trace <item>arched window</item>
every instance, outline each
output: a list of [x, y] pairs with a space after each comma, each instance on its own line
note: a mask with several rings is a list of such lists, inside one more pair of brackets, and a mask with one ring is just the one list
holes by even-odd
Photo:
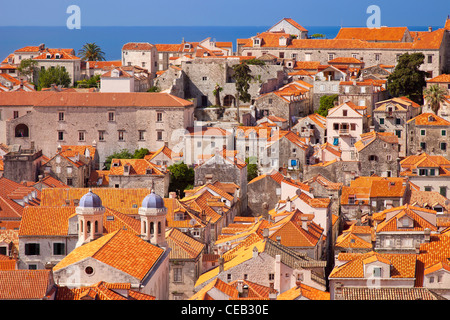
[[95, 221], [95, 233], [98, 233], [98, 221]]
[[143, 232], [144, 234], [148, 231], [146, 230], [147, 228], [147, 224], [144, 220], [142, 223], [143, 223]]
[[234, 96], [230, 95], [226, 95], [224, 98], [223, 102], [224, 106], [232, 106], [234, 104], [234, 100], [235, 100]]
[[89, 220], [87, 223], [87, 231], [86, 229], [87, 233], [89, 233], [91, 232], [91, 223]]
[[158, 222], [158, 234], [161, 234], [161, 222]]
[[150, 224], [150, 234], [154, 234], [154, 224], [152, 221]]
[[20, 124], [15, 127], [15, 137], [29, 137], [29, 129], [27, 125], [23, 124]]

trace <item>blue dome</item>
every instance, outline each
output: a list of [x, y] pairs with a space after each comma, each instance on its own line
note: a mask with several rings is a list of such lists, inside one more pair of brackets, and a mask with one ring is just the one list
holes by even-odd
[[152, 190], [150, 194], [145, 197], [142, 202], [142, 206], [140, 206], [147, 209], [156, 208], [154, 209], [164, 208], [165, 206], [164, 201], [162, 197], [158, 195]]
[[82, 197], [81, 198], [79, 202], [79, 207], [88, 208], [98, 208], [102, 207], [102, 202], [100, 197], [92, 192], [90, 189], [88, 193], [87, 193]]

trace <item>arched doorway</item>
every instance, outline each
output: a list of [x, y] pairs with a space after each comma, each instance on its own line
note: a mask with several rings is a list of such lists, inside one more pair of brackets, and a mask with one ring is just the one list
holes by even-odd
[[223, 105], [227, 107], [234, 106], [235, 97], [232, 95], [227, 95], [225, 97], [224, 96]]
[[15, 137], [29, 137], [29, 129], [27, 125], [23, 124], [20, 124], [16, 126], [15, 131]]

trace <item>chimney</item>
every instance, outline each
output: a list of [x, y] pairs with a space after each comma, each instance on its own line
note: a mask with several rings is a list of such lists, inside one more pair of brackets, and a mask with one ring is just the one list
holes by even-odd
[[263, 236], [265, 240], [269, 237], [269, 230], [268, 228], [264, 228], [263, 231]]
[[430, 237], [431, 239], [430, 235], [431, 231], [429, 228], [425, 228], [424, 233], [424, 239], [426, 243], [429, 243], [430, 241]]
[[276, 239], [277, 243], [281, 244], [281, 236], [277, 236]]
[[308, 226], [307, 221], [308, 223], [308, 217], [304, 215], [301, 216], [302, 228], [306, 231], [308, 231]]
[[428, 32], [432, 32], [433, 31], [431, 26], [428, 27]]
[[241, 294], [243, 293], [243, 280], [238, 280], [237, 282], [237, 286], [236, 288], [240, 295]]
[[219, 268], [219, 273], [224, 271], [224, 257], [223, 259], [222, 255], [218, 258]]
[[177, 197], [177, 196], [176, 192], [169, 192], [169, 198], [174, 199], [178, 198]]

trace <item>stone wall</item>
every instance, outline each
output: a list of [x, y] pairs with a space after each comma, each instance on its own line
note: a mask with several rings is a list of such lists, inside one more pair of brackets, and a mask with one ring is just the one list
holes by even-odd
[[387, 176], [396, 177], [398, 176], [398, 169], [399, 167], [397, 159], [399, 156], [398, 143], [387, 143], [378, 138], [377, 139], [358, 152], [358, 158], [361, 164], [361, 169], [359, 174], [362, 176], [370, 176], [374, 174], [378, 176], [387, 177]]

